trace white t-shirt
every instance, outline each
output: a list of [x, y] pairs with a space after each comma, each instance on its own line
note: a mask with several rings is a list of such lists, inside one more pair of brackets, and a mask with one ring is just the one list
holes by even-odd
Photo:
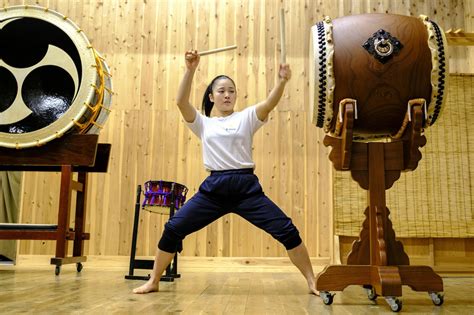
[[213, 171], [248, 168], [254, 168], [255, 164], [252, 158], [252, 142], [254, 133], [266, 123], [258, 119], [255, 105], [238, 112], [236, 112], [226, 117], [208, 117], [203, 115], [196, 110], [196, 119], [191, 123], [186, 123], [191, 130], [201, 139], [202, 143], [204, 167], [208, 170]]

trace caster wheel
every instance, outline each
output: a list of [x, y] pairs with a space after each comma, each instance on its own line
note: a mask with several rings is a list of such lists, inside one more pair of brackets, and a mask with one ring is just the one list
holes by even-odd
[[398, 300], [396, 300], [394, 305], [391, 305], [391, 308], [393, 312], [397, 312], [401, 311], [402, 307], [402, 303], [401, 301], [397, 299]]
[[77, 272], [81, 272], [83, 268], [82, 262], [81, 264], [80, 262], [76, 264], [76, 268]]
[[386, 300], [390, 307], [393, 312], [400, 312], [402, 308], [402, 300], [401, 302], [398, 298], [392, 297], [387, 297]]
[[326, 291], [322, 291], [321, 293], [320, 291], [320, 295], [322, 299], [324, 304], [326, 305], [330, 305], [334, 302], [333, 301], [334, 294], [330, 294], [332, 293]]
[[55, 269], [55, 274], [56, 276], [60, 274], [61, 270], [61, 266], [56, 266]]
[[443, 304], [444, 300], [444, 296], [439, 293], [435, 292], [429, 292], [429, 294], [431, 298], [434, 305], [439, 306]]
[[369, 300], [374, 301], [377, 299], [378, 295], [376, 294], [374, 289], [372, 288], [368, 289], [366, 289], [367, 291], [367, 295]]

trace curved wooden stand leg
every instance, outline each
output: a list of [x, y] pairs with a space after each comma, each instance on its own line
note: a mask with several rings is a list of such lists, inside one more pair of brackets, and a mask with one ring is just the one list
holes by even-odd
[[407, 285], [415, 291], [438, 292], [443, 292], [443, 282], [441, 277], [437, 274], [434, 271], [431, 267], [427, 266], [398, 266], [403, 285]]
[[324, 268], [322, 272], [317, 275], [316, 280], [316, 289], [319, 291], [343, 291], [347, 286], [352, 285], [366, 285], [371, 283], [371, 270], [370, 266], [330, 265]]
[[396, 266], [371, 266], [371, 281], [370, 285], [374, 288], [376, 293], [379, 295], [388, 297], [401, 296], [402, 294], [402, 283], [398, 269]]

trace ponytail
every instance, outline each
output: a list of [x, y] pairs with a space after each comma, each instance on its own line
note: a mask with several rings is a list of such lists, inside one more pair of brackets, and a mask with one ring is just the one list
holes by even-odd
[[202, 105], [202, 111], [205, 116], [210, 117], [211, 112], [214, 105], [214, 102], [210, 101], [209, 94], [212, 94], [213, 89], [215, 82], [216, 82], [221, 79], [229, 79], [235, 87], [235, 84], [233, 80], [229, 77], [225, 75], [219, 75], [214, 78], [208, 86], [205, 91], [203, 96]]
[[212, 86], [214, 81], [212, 81], [211, 84], [209, 84], [204, 93], [202, 103], [202, 111], [205, 116], [210, 117], [210, 114], [211, 112], [214, 104], [215, 103], [210, 100], [209, 95], [210, 94], [212, 93]]

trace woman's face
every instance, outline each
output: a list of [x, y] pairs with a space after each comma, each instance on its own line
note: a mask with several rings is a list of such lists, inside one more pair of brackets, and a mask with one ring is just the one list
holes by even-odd
[[213, 90], [209, 97], [212, 102], [214, 102], [214, 109], [217, 110], [217, 116], [226, 116], [232, 114], [233, 112], [236, 101], [236, 89], [232, 81], [227, 78], [223, 78], [218, 80], [214, 83]]

